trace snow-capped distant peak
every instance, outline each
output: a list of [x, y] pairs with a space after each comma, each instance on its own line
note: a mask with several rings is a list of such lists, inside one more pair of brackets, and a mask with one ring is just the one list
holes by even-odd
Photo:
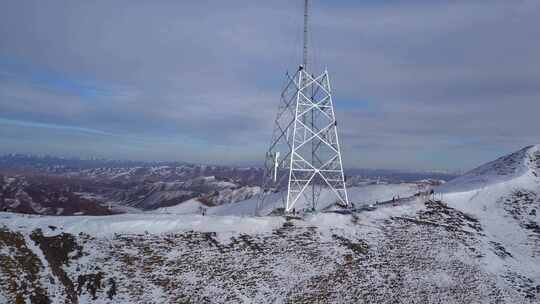
[[534, 178], [540, 177], [540, 145], [532, 145], [510, 154], [499, 158], [474, 169], [455, 179], [439, 187], [438, 190], [442, 192], [460, 192], [483, 188], [487, 186], [515, 179], [522, 176]]

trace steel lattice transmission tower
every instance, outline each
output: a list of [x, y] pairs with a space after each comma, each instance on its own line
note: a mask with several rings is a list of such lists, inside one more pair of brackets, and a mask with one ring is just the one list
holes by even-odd
[[[338, 126], [334, 111], [330, 81], [328, 70], [317, 76], [310, 73], [308, 67], [309, 7], [309, 0], [305, 0], [304, 29], [303, 63], [294, 75], [287, 74], [286, 84], [281, 94], [281, 101], [279, 106], [270, 147], [266, 154], [265, 165], [265, 174], [263, 180], [263, 191], [257, 207], [259, 211], [264, 208], [269, 196], [275, 196], [280, 193], [286, 212], [308, 208], [315, 210], [318, 206], [319, 200], [324, 190], [326, 200], [330, 194], [332, 202], [346, 208], [350, 207], [347, 192], [337, 128]], [[281, 191], [286, 187], [287, 191]]]

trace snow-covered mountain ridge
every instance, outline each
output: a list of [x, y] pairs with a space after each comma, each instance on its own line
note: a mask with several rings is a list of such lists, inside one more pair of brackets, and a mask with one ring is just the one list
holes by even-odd
[[510, 181], [522, 176], [529, 177], [534, 180], [540, 176], [540, 145], [536, 145], [526, 147], [514, 153], [502, 157], [472, 170], [459, 177], [452, 180], [439, 187], [439, 191], [446, 192], [459, 192], [477, 189], [503, 182]]
[[[530, 147], [480, 167], [443, 186], [432, 196], [418, 195], [390, 204], [381, 205], [377, 209], [350, 214], [322, 213], [306, 215], [302, 218], [275, 216], [254, 217], [240, 212], [251, 200], [209, 208], [208, 215], [150, 212], [97, 217], [43, 216], [0, 213], [0, 287], [0, 303], [219, 303], [526, 303], [531, 304], [540, 302], [540, 184], [537, 176], [538, 152], [537, 147]], [[373, 193], [363, 197], [369, 201], [392, 193], [374, 186]]]
[[319, 214], [300, 219], [265, 217], [260, 218], [227, 216], [132, 214], [107, 217], [49, 217], [0, 214], [0, 255], [0, 287], [0, 304], [19, 300], [34, 303], [286, 303], [362, 303], [535, 303], [540, 297], [540, 279], [536, 274], [537, 264], [520, 264], [523, 258], [484, 228], [484, 221], [438, 201], [416, 201], [408, 205], [384, 207], [374, 211], [355, 215]]
[[[506, 277], [514, 277], [517, 273], [521, 277], [525, 277], [530, 282], [540, 282], [540, 276], [540, 145], [530, 146], [479, 167], [447, 183], [436, 189], [442, 193], [443, 200], [451, 207], [461, 210], [474, 217], [481, 220], [486, 238], [492, 239], [489, 242], [498, 248], [498, 255], [501, 259], [493, 259], [486, 265], [492, 272], [499, 273]], [[540, 285], [535, 291], [540, 294]]]

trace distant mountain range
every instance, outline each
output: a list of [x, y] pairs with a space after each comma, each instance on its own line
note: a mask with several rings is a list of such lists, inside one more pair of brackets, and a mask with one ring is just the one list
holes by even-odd
[[[241, 167], [192, 164], [181, 162], [151, 162], [121, 161], [97, 159], [80, 159], [14, 154], [0, 156], [0, 210], [51, 215], [99, 215], [150, 210], [176, 205], [195, 198], [204, 205], [211, 206], [233, 203], [252, 198], [259, 193], [263, 169], [256, 167]], [[373, 183], [398, 183], [430, 179], [437, 180], [448, 180], [456, 176], [450, 174], [427, 172], [408, 172], [388, 170], [355, 169], [347, 171], [349, 186], [362, 185]]]
[[[28, 154], [6, 154], [0, 156], [0, 170], [36, 170], [40, 172], [61, 174], [59, 173], [79, 172], [83, 170], [98, 169], [102, 171], [106, 171], [123, 170], [127, 168], [176, 168], [184, 174], [194, 177], [206, 174], [227, 177], [229, 178], [234, 176], [245, 177], [247, 171], [257, 174], [261, 174], [262, 170], [260, 167], [253, 167], [223, 166], [199, 164], [193, 164], [185, 162], [152, 162], [121, 160], [93, 159], [67, 158], [51, 156], [40, 156]], [[459, 175], [455, 172], [435, 171], [414, 171], [382, 169], [354, 168], [345, 170], [348, 177], [379, 178], [384, 181], [393, 182], [402, 182], [413, 181], [423, 179], [436, 179], [448, 181]], [[260, 183], [260, 176], [252, 176], [253, 180], [248, 180], [248, 182]]]

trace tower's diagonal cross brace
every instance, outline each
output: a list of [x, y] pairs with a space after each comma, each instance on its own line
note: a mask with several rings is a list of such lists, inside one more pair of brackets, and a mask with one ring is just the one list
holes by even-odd
[[324, 128], [320, 131], [318, 133], [314, 133], [314, 131], [310, 129], [305, 124], [300, 121], [296, 122], [301, 125], [308, 130], [311, 134], [312, 132], [313, 136], [307, 139], [302, 141], [302, 143], [297, 147], [299, 148], [311, 141], [313, 137], [314, 139], [316, 136], [319, 140], [337, 153], [339, 153], [339, 151], [330, 143], [325, 140], [326, 139], [321, 138], [320, 134], [326, 130], [327, 130], [335, 125], [331, 124]]

